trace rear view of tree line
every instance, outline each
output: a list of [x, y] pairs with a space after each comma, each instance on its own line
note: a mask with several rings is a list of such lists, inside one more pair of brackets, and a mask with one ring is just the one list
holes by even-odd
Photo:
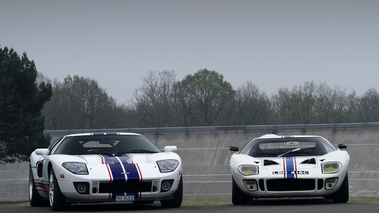
[[67, 76], [62, 83], [56, 81], [52, 82], [53, 97], [45, 106], [43, 112], [46, 118], [45, 129], [78, 129], [111, 128], [167, 127], [177, 126], [242, 125], [331, 123], [372, 122], [379, 122], [379, 93], [373, 88], [368, 90], [360, 98], [354, 91], [350, 92], [338, 87], [331, 87], [324, 83], [306, 82], [302, 85], [295, 86], [291, 89], [282, 88], [270, 97], [264, 92], [259, 90], [252, 82], [248, 81], [239, 88], [233, 89], [230, 83], [224, 80], [222, 75], [213, 70], [203, 69], [192, 75], [187, 75], [183, 80], [176, 80], [176, 75], [174, 71], [150, 72], [143, 80], [142, 86], [134, 91], [134, 99], [127, 104], [119, 105], [93, 79], [76, 76]]

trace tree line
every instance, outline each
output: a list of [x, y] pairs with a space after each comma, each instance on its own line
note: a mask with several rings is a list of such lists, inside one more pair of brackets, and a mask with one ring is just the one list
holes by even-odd
[[47, 147], [50, 142], [50, 137], [43, 134], [43, 130], [128, 128], [155, 127], [196, 126], [254, 125], [277, 124], [341, 123], [364, 122], [379, 122], [379, 94], [375, 88], [368, 89], [362, 96], [338, 87], [331, 87], [324, 83], [306, 82], [302, 85], [295, 86], [291, 89], [282, 88], [269, 97], [264, 91], [260, 91], [250, 80], [238, 88], [234, 89], [229, 82], [225, 81], [222, 75], [213, 70], [203, 69], [198, 71], [192, 75], [188, 75], [181, 80], [176, 80], [176, 75], [174, 71], [149, 72], [143, 80], [141, 87], [136, 89], [133, 98], [126, 104], [118, 104], [94, 79], [77, 76], [68, 76], [61, 82], [49, 79], [37, 72], [36, 66], [33, 60], [29, 60], [26, 53], [19, 55], [14, 49], [0, 46], [0, 163], [11, 163], [17, 161], [27, 161], [30, 154], [36, 147]]
[[225, 81], [222, 75], [213, 70], [202, 69], [192, 75], [188, 75], [181, 80], [176, 80], [176, 73], [172, 71], [150, 71], [143, 81], [141, 87], [134, 90], [134, 97], [126, 104], [120, 105], [99, 86], [96, 80], [77, 76], [67, 76], [62, 83], [56, 81], [52, 82], [53, 95], [50, 101], [46, 103], [42, 113], [46, 117], [45, 129], [79, 129], [112, 128], [170, 127], [177, 126], [210, 126], [243, 125], [290, 124], [375, 122], [379, 121], [379, 94], [375, 88], [368, 89], [362, 96], [358, 96], [355, 91], [350, 91], [336, 86], [332, 87], [324, 83], [306, 82], [302, 85], [295, 86], [291, 89], [281, 88], [274, 94], [269, 96], [258, 88], [250, 81], [238, 88], [234, 89], [229, 82]]

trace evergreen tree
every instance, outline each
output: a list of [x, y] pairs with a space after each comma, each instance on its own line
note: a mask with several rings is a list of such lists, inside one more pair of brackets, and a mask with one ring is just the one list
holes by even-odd
[[36, 67], [34, 61], [29, 61], [25, 52], [21, 57], [13, 49], [3, 48], [0, 47], [0, 163], [9, 163], [26, 161], [31, 152], [36, 148], [41, 147], [48, 147], [50, 138], [43, 134], [44, 126], [44, 117], [40, 114], [44, 105], [50, 98], [52, 94], [51, 84], [42, 81], [37, 85], [36, 81], [37, 75]]

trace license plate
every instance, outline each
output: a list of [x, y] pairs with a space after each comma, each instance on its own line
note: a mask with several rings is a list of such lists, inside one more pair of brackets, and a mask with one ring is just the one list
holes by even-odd
[[135, 200], [135, 196], [133, 195], [129, 196], [116, 196], [116, 202], [131, 202]]

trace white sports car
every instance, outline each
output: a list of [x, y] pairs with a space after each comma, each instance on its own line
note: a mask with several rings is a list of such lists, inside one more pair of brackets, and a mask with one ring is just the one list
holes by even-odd
[[262, 198], [289, 197], [323, 197], [327, 199], [331, 199], [336, 203], [346, 203], [349, 198], [348, 171], [348, 166], [350, 158], [348, 153], [339, 149], [346, 148], [345, 144], [339, 144], [338, 149], [323, 137], [302, 135], [294, 136], [281, 136], [269, 134], [254, 139], [245, 146], [245, 148], [238, 154], [238, 147], [231, 146], [230, 151], [237, 152], [231, 156], [230, 163], [232, 174], [232, 200], [233, 204], [238, 205], [244, 204], [253, 199]]
[[152, 203], [158, 199], [163, 207], [181, 207], [183, 193], [182, 164], [180, 156], [172, 151], [177, 151], [177, 146], [165, 146], [163, 152], [142, 135], [133, 133], [88, 133], [68, 135], [57, 140], [46, 149], [37, 149], [30, 155], [29, 198], [31, 206], [37, 206], [50, 204], [51, 210], [62, 210], [68, 208], [71, 203], [98, 202], [115, 202]]

